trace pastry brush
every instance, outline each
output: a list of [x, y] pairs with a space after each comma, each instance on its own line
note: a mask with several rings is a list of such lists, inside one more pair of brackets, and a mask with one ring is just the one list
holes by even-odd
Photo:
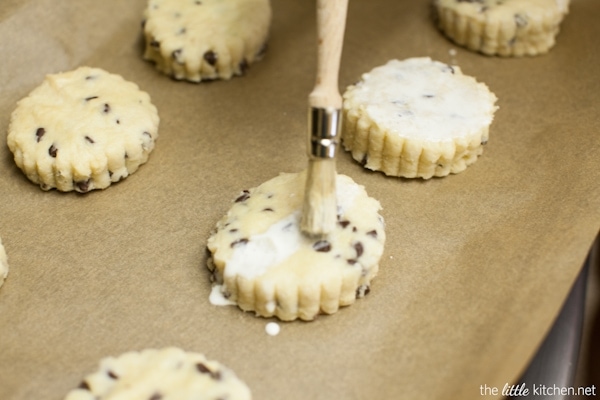
[[348, 0], [317, 0], [317, 69], [315, 86], [308, 98], [309, 107], [308, 124], [309, 130], [307, 152], [309, 158], [301, 222], [301, 231], [310, 236], [322, 236], [331, 232], [335, 227], [337, 212], [336, 189], [336, 174], [335, 155], [339, 141], [338, 137], [340, 129], [342, 99], [338, 87], [338, 77], [346, 19]]

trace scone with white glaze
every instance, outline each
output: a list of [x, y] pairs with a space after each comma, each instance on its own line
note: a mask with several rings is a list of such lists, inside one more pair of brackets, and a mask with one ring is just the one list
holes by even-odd
[[245, 311], [251, 311], [262, 317], [276, 317], [284, 321], [299, 319], [312, 321], [318, 314], [334, 314], [340, 307], [349, 305], [369, 292], [371, 281], [377, 273], [384, 247], [385, 235], [383, 218], [379, 215], [380, 205], [378, 201], [368, 196], [364, 188], [345, 175], [337, 175], [337, 226], [331, 234], [318, 238], [309, 238], [302, 234], [299, 227], [306, 176], [305, 171], [300, 173], [284, 173], [252, 189], [243, 191], [235, 200], [230, 210], [218, 223], [215, 231], [208, 240], [209, 266], [214, 284], [211, 299], [212, 304], [235, 304]]
[[100, 68], [80, 67], [71, 71], [47, 75], [44, 81], [26, 97], [19, 101], [11, 116], [7, 139], [8, 146], [13, 154], [16, 165], [24, 172], [28, 179], [37, 184], [44, 190], [57, 189], [64, 192], [75, 191], [83, 193], [96, 189], [104, 189], [134, 173], [147, 161], [158, 136], [159, 117], [156, 108], [151, 102], [150, 96], [135, 84], [116, 74], [112, 74]]
[[531, 56], [547, 53], [555, 44], [557, 36], [560, 30], [560, 25], [569, 10], [569, 0], [433, 0], [433, 12], [435, 22], [440, 30], [454, 42], [471, 50], [483, 53], [487, 55], [495, 55], [508, 57]]
[[351, 152], [353, 158], [369, 169], [383, 172], [390, 176], [427, 179], [461, 172], [476, 161], [488, 140], [489, 130], [496, 108], [496, 97], [484, 83], [478, 82], [472, 77], [463, 74], [460, 67], [449, 65], [424, 57], [402, 60], [393, 60], [364, 74], [357, 84], [349, 86], [343, 95], [343, 117], [342, 140], [345, 149]]
[[270, 0], [149, 0], [143, 16], [143, 31], [145, 39], [144, 59], [153, 62], [159, 71], [176, 79], [197, 82], [204, 80], [222, 79], [227, 80], [236, 75], [243, 75], [250, 66], [263, 57], [268, 39], [271, 20]]
[[2, 286], [8, 274], [9, 270], [9, 268], [7, 256], [4, 246], [3, 246], [1, 238], [0, 239], [0, 287]]
[[207, 359], [203, 354], [185, 351], [175, 347], [160, 349], [147, 349], [140, 351], [131, 351], [115, 357], [107, 357], [101, 360], [97, 371], [86, 376], [78, 387], [67, 394], [65, 400], [107, 400], [111, 399], [144, 400], [179, 399], [213, 400], [217, 399], [240, 400], [252, 400], [251, 392], [247, 385], [236, 376], [234, 372], [217, 361]]

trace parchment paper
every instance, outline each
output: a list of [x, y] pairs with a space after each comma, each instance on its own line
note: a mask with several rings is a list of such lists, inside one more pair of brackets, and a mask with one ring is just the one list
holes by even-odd
[[243, 77], [200, 84], [172, 81], [142, 59], [141, 16], [145, 0], [103, 1], [2, 0], [0, 7], [0, 125], [5, 133], [14, 104], [42, 81], [44, 75], [87, 65], [106, 69], [136, 83], [151, 95], [161, 117], [158, 143], [147, 164], [119, 184], [87, 194], [44, 192], [28, 181], [14, 163], [3, 134], [0, 149], [0, 233], [12, 267], [0, 294], [0, 399], [60, 399], [96, 368], [101, 357], [152, 347], [177, 346], [202, 353], [231, 367], [252, 388], [255, 399], [481, 399], [480, 386], [500, 387], [519, 378], [555, 318], [600, 227], [599, 132], [600, 55], [596, 39], [600, 36], [600, 3], [596, 0], [574, 0], [555, 47], [546, 56], [518, 59], [486, 57], [455, 46], [434, 28], [426, 0], [351, 0], [340, 77], [340, 90], [359, 79], [361, 74], [392, 59], [425, 56], [460, 65], [464, 72], [487, 84], [498, 97], [500, 107], [490, 131], [490, 140], [480, 160], [461, 174], [427, 181], [396, 179], [365, 170], [345, 152], [338, 153], [338, 171], [352, 177], [383, 205], [388, 237], [385, 254], [370, 294], [350, 307], [308, 323], [283, 323], [278, 337], [265, 334], [266, 321], [232, 307], [210, 306], [205, 246], [209, 233], [240, 190], [258, 185], [282, 172], [298, 172], [306, 167], [305, 144], [307, 97], [315, 82], [315, 10], [313, 1], [273, 0], [273, 27], [266, 56]]

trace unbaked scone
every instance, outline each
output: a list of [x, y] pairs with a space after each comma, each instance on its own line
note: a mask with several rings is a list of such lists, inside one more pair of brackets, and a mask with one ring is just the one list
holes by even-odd
[[471, 50], [480, 52], [488, 55], [511, 56], [533, 56], [546, 53], [553, 47], [563, 19], [568, 12], [569, 6], [569, 0], [433, 0], [434, 20], [440, 30], [454, 42]]
[[145, 400], [189, 399], [202, 400], [226, 399], [231, 400], [248, 400], [252, 398], [250, 390], [245, 383], [238, 378], [233, 371], [216, 361], [208, 360], [201, 353], [186, 352], [178, 348], [171, 347], [162, 349], [147, 349], [139, 352], [135, 351], [128, 352], [116, 357], [108, 357], [101, 360], [97, 371], [85, 377], [79, 387], [69, 392], [64, 400], [107, 400], [112, 399]]
[[8, 261], [4, 246], [3, 246], [1, 238], [0, 239], [0, 288], [3, 284], [8, 274], [9, 270], [9, 268]]
[[342, 306], [350, 305], [369, 292], [371, 281], [377, 273], [385, 242], [384, 221], [379, 214], [380, 206], [378, 201], [368, 196], [364, 188], [345, 175], [337, 175], [337, 226], [329, 236], [318, 238], [308, 238], [301, 233], [299, 226], [306, 176], [306, 171], [300, 173], [284, 173], [252, 189], [243, 191], [235, 200], [229, 212], [220, 220], [207, 245], [211, 255], [208, 264], [214, 284], [210, 299], [213, 304], [237, 304], [243, 311], [252, 311], [263, 317], [276, 317], [285, 321], [297, 319], [312, 320], [320, 313], [333, 314]]
[[452, 66], [423, 57], [404, 60], [392, 60], [363, 75], [361, 81], [348, 87], [343, 95], [343, 117], [342, 140], [345, 149], [351, 152], [354, 159], [362, 163], [366, 168], [383, 172], [387, 175], [409, 178], [417, 177], [427, 179], [460, 172], [476, 161], [488, 139], [488, 133], [496, 108], [495, 103], [497, 99], [484, 83], [477, 82], [474, 78], [463, 74], [458, 66]]
[[14, 156], [15, 162], [31, 181], [39, 185], [44, 190], [57, 189], [64, 192], [75, 191], [83, 193], [96, 189], [103, 189], [135, 172], [141, 164], [146, 162], [158, 136], [159, 116], [147, 93], [140, 90], [136, 84], [125, 80], [119, 75], [109, 73], [99, 68], [80, 67], [72, 71], [48, 75], [43, 82], [26, 97], [19, 101], [11, 116], [7, 139], [7, 144]]
[[204, 80], [221, 79], [227, 80], [236, 75], [243, 75], [251, 64], [261, 59], [265, 52], [271, 20], [270, 0], [149, 0], [143, 18], [143, 30], [145, 41], [144, 59], [153, 62], [159, 71], [176, 79], [197, 82]]

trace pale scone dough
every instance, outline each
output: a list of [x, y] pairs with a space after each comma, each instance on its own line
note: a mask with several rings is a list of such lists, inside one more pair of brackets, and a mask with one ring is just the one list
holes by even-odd
[[554, 46], [563, 19], [568, 12], [569, 6], [569, 0], [433, 0], [433, 7], [436, 24], [443, 33], [456, 43], [469, 49], [489, 55], [508, 56], [533, 56], [546, 53]]
[[265, 52], [271, 21], [271, 9], [269, 0], [149, 0], [142, 19], [145, 42], [144, 59], [153, 62], [159, 71], [176, 79], [197, 82], [204, 80], [221, 79], [227, 80], [236, 75], [243, 75], [252, 64], [261, 59]]
[[19, 101], [11, 116], [7, 139], [7, 143], [14, 156], [15, 162], [31, 181], [39, 185], [44, 191], [55, 188], [62, 192], [75, 191], [84, 193], [96, 189], [103, 189], [135, 172], [141, 164], [146, 162], [158, 136], [159, 117], [155, 106], [151, 103], [150, 96], [134, 83], [125, 80], [119, 75], [109, 73], [99, 68], [80, 67], [72, 71], [48, 75], [43, 82], [26, 97]]
[[306, 176], [305, 171], [300, 173], [284, 173], [252, 189], [243, 191], [235, 200], [230, 210], [218, 223], [215, 231], [208, 240], [208, 248], [211, 254], [209, 265], [214, 283], [211, 302], [237, 304], [242, 310], [251, 311], [262, 317], [276, 317], [285, 321], [297, 319], [312, 320], [320, 313], [333, 314], [342, 306], [350, 305], [370, 291], [371, 281], [377, 273], [384, 247], [385, 235], [383, 218], [379, 215], [380, 205], [378, 201], [368, 196], [364, 188], [345, 175], [337, 175], [337, 227], [326, 237], [310, 238], [302, 234], [299, 227]]
[[208, 360], [203, 354], [184, 351], [175, 347], [128, 352], [116, 357], [108, 357], [101, 360], [97, 371], [86, 376], [79, 386], [67, 394], [65, 400], [107, 400], [111, 399], [146, 400], [188, 399], [203, 400], [225, 399], [230, 400], [251, 400], [251, 392], [247, 385], [236, 376], [234, 372], [216, 361]]
[[357, 84], [348, 87], [343, 96], [343, 118], [342, 141], [346, 150], [350, 151], [354, 159], [369, 169], [381, 171], [390, 176], [429, 179], [463, 171], [477, 160], [488, 140], [489, 128], [496, 110], [496, 97], [484, 83], [477, 82], [474, 78], [463, 74], [460, 67], [449, 65], [424, 57], [402, 60], [393, 60], [366, 73]]

